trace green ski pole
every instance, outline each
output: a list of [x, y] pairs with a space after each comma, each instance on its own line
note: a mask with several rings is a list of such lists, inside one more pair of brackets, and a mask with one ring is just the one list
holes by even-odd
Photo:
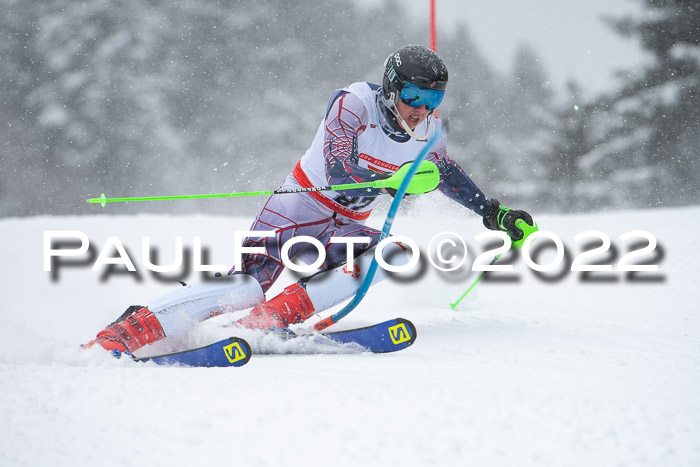
[[[108, 203], [121, 202], [170, 200], [222, 198], [260, 196], [278, 194], [286, 194], [325, 191], [336, 191], [367, 188], [390, 188], [397, 191], [410, 168], [411, 164], [405, 164], [389, 178], [368, 182], [323, 186], [317, 187], [243, 192], [187, 195], [132, 197], [107, 198], [104, 193], [98, 198], [91, 198], [86, 201], [92, 204], [100, 204], [103, 208]], [[440, 176], [437, 166], [429, 161], [422, 161], [410, 183], [406, 193], [411, 194], [420, 194], [434, 190], [440, 182]]]
[[[518, 219], [516, 222], [516, 226], [523, 231], [523, 237], [519, 240], [515, 242], [511, 241], [511, 248], [521, 249], [527, 237], [538, 230], [537, 222], [532, 226], [528, 224], [522, 219]], [[449, 304], [454, 311], [459, 304], [474, 288], [483, 278], [487, 271], [483, 271], [465, 292], [460, 296], [458, 300]], [[501, 256], [501, 254], [495, 256], [489, 264], [489, 266], [494, 264]]]
[[[487, 271], [482, 271], [481, 273], [471, 285], [459, 298], [456, 302], [449, 304], [454, 311], [459, 304], [483, 278]], [[500, 254], [495, 256], [490, 262], [489, 266], [494, 264], [501, 256]]]

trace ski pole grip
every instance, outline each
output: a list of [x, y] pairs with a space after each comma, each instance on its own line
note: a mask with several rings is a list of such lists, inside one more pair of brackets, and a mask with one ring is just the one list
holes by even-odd
[[523, 236], [520, 240], [512, 242], [512, 247], [517, 249], [521, 248], [528, 237], [535, 232], [538, 231], [538, 225], [535, 221], [533, 224], [535, 225], [530, 225], [523, 219], [518, 219], [516, 222], [516, 226], [523, 232]]

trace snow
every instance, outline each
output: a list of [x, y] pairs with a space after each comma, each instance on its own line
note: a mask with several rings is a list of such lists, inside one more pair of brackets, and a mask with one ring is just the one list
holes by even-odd
[[[658, 238], [660, 255], [641, 258], [659, 263], [659, 272], [640, 274], [656, 280], [632, 282], [622, 273], [604, 273], [605, 280], [585, 282], [572, 271], [551, 282], [536, 277], [521, 260], [514, 263], [516, 281], [482, 281], [454, 312], [449, 306], [477, 276], [465, 270], [439, 274], [431, 266], [402, 280], [374, 286], [358, 309], [336, 326], [354, 327], [399, 316], [415, 322], [419, 336], [413, 347], [394, 354], [292, 355], [255, 356], [247, 366], [235, 370], [164, 367], [113, 359], [97, 349], [80, 351], [77, 344], [85, 342], [128, 307], [180, 286], [173, 281], [156, 280], [143, 266], [140, 243], [145, 235], [160, 249], [159, 264], [172, 262], [176, 235], [190, 248], [196, 235], [209, 250], [208, 264], [231, 264], [233, 230], [247, 230], [251, 219], [200, 216], [42, 217], [0, 220], [4, 264], [0, 274], [4, 295], [0, 333], [0, 466], [151, 465], [463, 465], [589, 465], [680, 466], [700, 465], [700, 289], [697, 278], [700, 207], [560, 216], [536, 215], [540, 228], [557, 233], [573, 257], [582, 250], [572, 237], [591, 228], [608, 234], [618, 250], [617, 260], [631, 246], [618, 238], [627, 231], [646, 230]], [[433, 234], [453, 230], [464, 237], [471, 251], [467, 266], [482, 248], [473, 238], [483, 230], [476, 216], [454, 213], [454, 205], [441, 204], [432, 193], [398, 215], [392, 232], [411, 236], [424, 250]], [[56, 281], [43, 268], [43, 234], [49, 230], [85, 231], [95, 249], [92, 261], [60, 269]], [[141, 275], [115, 273], [100, 281], [103, 270], [91, 273], [92, 262], [111, 235], [119, 237]], [[295, 278], [285, 272], [271, 292], [275, 293]], [[371, 225], [382, 226], [381, 212], [370, 219]]]

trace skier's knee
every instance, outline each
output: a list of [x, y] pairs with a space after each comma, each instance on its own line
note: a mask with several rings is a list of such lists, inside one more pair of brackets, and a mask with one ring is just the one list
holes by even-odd
[[203, 321], [209, 318], [220, 314], [249, 308], [264, 301], [264, 295], [258, 282], [252, 277], [246, 274], [226, 275], [214, 280], [195, 284], [178, 289], [154, 300], [148, 306], [158, 317], [168, 335], [178, 335], [187, 331], [194, 323]]

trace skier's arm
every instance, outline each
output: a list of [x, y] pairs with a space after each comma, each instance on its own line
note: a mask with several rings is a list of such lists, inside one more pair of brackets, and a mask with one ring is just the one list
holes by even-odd
[[531, 215], [525, 211], [509, 209], [503, 206], [495, 198], [487, 199], [482, 192], [458, 164], [449, 158], [446, 153], [446, 147], [443, 139], [438, 145], [437, 151], [430, 154], [430, 159], [437, 164], [441, 175], [441, 179], [438, 189], [443, 193], [483, 217], [484, 226], [492, 230], [501, 230], [507, 232], [513, 241], [519, 241], [523, 236], [523, 232], [516, 224], [517, 219], [522, 219], [530, 226], [534, 225]]
[[429, 154], [428, 159], [436, 164], [440, 173], [440, 181], [438, 188], [443, 194], [483, 217], [489, 205], [488, 200], [484, 194], [457, 163], [448, 157], [446, 151], [446, 139], [444, 138], [437, 143], [437, 149]]
[[[368, 110], [358, 97], [349, 93], [343, 93], [333, 103], [325, 119], [325, 132], [324, 151], [327, 181], [331, 185], [366, 182], [386, 178], [383, 175], [358, 166], [357, 138], [366, 128], [369, 117]], [[380, 194], [380, 189], [365, 189], [358, 190], [344, 190], [343, 194], [347, 196], [361, 196], [366, 197]]]

